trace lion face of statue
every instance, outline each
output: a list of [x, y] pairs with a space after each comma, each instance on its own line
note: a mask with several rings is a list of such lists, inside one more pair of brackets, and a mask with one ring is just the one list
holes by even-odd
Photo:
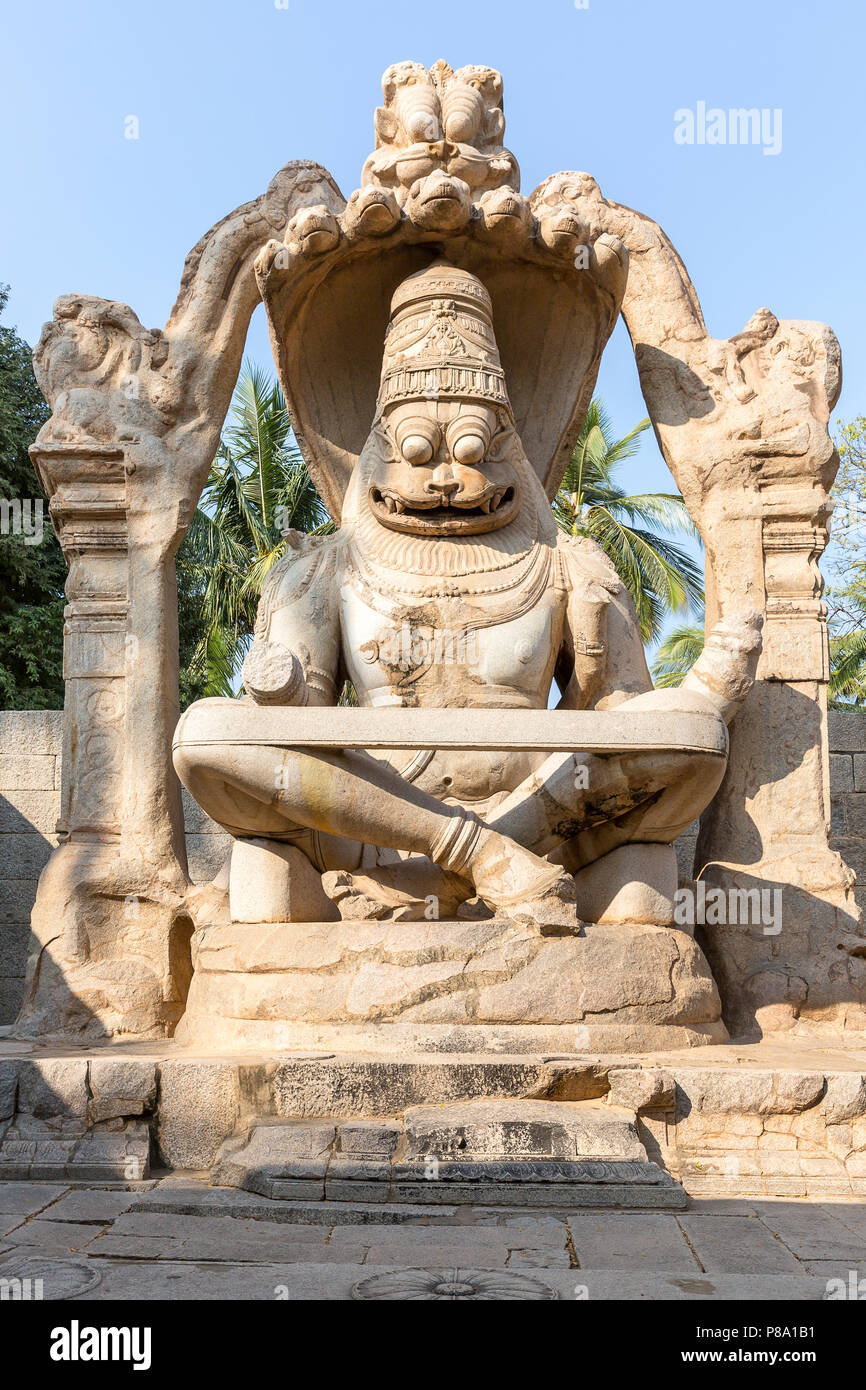
[[369, 477], [368, 502], [378, 521], [390, 529], [423, 536], [463, 536], [483, 534], [503, 528], [516, 517], [521, 503], [520, 448], [509, 413], [481, 400], [404, 400], [383, 411], [382, 426], [386, 443]]
[[479, 192], [505, 183], [519, 186], [519, 174], [515, 158], [502, 147], [505, 125], [502, 107], [502, 78], [494, 69], [475, 65], [466, 66], [455, 72], [444, 62], [437, 62], [429, 71], [419, 63], [408, 61], [392, 65], [383, 76], [384, 105], [377, 109], [375, 119], [376, 147], [364, 166], [363, 181], [378, 183], [393, 189], [398, 202], [403, 206], [414, 184], [441, 170]]

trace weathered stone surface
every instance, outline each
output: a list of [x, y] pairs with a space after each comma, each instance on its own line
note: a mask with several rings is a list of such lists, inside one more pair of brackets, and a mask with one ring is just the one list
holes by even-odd
[[28, 880], [37, 879], [48, 860], [54, 847], [54, 843], [42, 834], [30, 831], [9, 833], [0, 833], [0, 860], [4, 867], [4, 872], [8, 877]]
[[151, 1061], [127, 1059], [94, 1058], [90, 1064], [90, 1085], [92, 1093], [89, 1110], [92, 1119], [96, 1121], [109, 1119], [113, 1117], [141, 1114], [152, 1108], [156, 1097], [157, 1081], [156, 1064]]
[[131, 1121], [120, 1131], [96, 1128], [90, 1128], [76, 1145], [67, 1171], [70, 1177], [80, 1174], [81, 1178], [90, 1180], [111, 1179], [139, 1180], [148, 1177], [151, 1141], [149, 1127], [143, 1122]]
[[402, 1136], [403, 1130], [402, 1124], [396, 1122], [369, 1121], [357, 1120], [340, 1124], [340, 1152], [345, 1155], [382, 1156], [391, 1157]]
[[828, 714], [829, 738], [830, 747], [837, 753], [866, 753], [866, 722], [861, 711], [852, 711], [830, 710]]
[[231, 849], [231, 841], [227, 836], [210, 834], [188, 834], [185, 839], [191, 880], [195, 883], [205, 883], [211, 881], [220, 871], [228, 859]]
[[218, 836], [230, 850], [231, 844], [231, 839], [218, 823], [213, 821], [190, 795], [184, 787], [182, 793], [182, 804], [184, 827], [187, 835], [205, 835], [210, 834]]
[[[21, 973], [4, 976], [0, 976], [0, 1024], [11, 1024], [17, 1016], [18, 1011], [24, 992], [24, 976], [23, 972], [24, 960], [20, 959], [20, 965]], [[14, 960], [10, 964], [13, 969], [19, 962]]]
[[[462, 1205], [511, 1206], [523, 1208], [544, 1208], [567, 1209], [573, 1208], [656, 1209], [682, 1209], [688, 1202], [686, 1191], [659, 1170], [661, 1181], [653, 1183], [616, 1180], [614, 1164], [605, 1173], [600, 1163], [594, 1176], [578, 1181], [507, 1181], [502, 1170], [489, 1181], [477, 1178], [467, 1182], [452, 1180], [443, 1186], [448, 1202]], [[406, 1182], [394, 1181], [389, 1189], [390, 1200], [421, 1204], [438, 1204], [442, 1199], [442, 1189], [435, 1183], [417, 1180]]]
[[244, 1139], [230, 1141], [217, 1159], [212, 1172], [212, 1182], [218, 1185], [245, 1187], [269, 1196], [273, 1179], [323, 1179], [337, 1131], [334, 1124], [298, 1121], [290, 1124], [271, 1123], [255, 1125]]
[[7, 1120], [15, 1113], [19, 1068], [19, 1064], [16, 1060], [6, 1059], [0, 1059], [0, 1121]]
[[87, 1083], [88, 1063], [84, 1058], [62, 1058], [36, 1061], [22, 1060], [19, 1065], [18, 1109], [37, 1118], [50, 1119], [60, 1116], [86, 1120], [89, 1096]]
[[646, 1161], [646, 1153], [638, 1136], [633, 1117], [590, 1102], [571, 1103], [518, 1100], [487, 1101], [441, 1106], [410, 1107], [405, 1113], [407, 1155], [470, 1158], [498, 1157], [595, 1158], [626, 1161]]
[[55, 759], [53, 755], [43, 754], [29, 754], [7, 751], [11, 745], [3, 744], [4, 751], [0, 753], [0, 788], [23, 791], [55, 791]]
[[30, 916], [36, 893], [36, 880], [12, 879], [0, 880], [0, 924], [18, 926], [29, 923]]
[[674, 1104], [676, 1083], [672, 1074], [653, 1068], [637, 1068], [614, 1069], [609, 1072], [610, 1100], [613, 1104], [637, 1111], [644, 1109], [669, 1107]]
[[[0, 714], [0, 756], [60, 755], [62, 747], [63, 716], [60, 710], [2, 710]], [[0, 779], [0, 789], [5, 789], [8, 784]]]
[[55, 1194], [59, 1199], [46, 1206], [41, 1212], [42, 1220], [64, 1222], [99, 1222], [107, 1224], [141, 1200], [140, 1194], [133, 1190], [107, 1190], [95, 1188], [77, 1188], [60, 1196], [61, 1189], [57, 1189]]
[[678, 1082], [692, 1108], [716, 1113], [753, 1112], [757, 1114], [794, 1113], [817, 1103], [824, 1090], [824, 1074], [788, 1072], [777, 1074], [746, 1069], [723, 1069], [706, 1070], [690, 1068], [679, 1075]]
[[678, 1219], [703, 1267], [709, 1274], [734, 1272], [747, 1267], [754, 1273], [796, 1274], [802, 1268], [791, 1252], [756, 1219], [748, 1216], [726, 1217], [710, 1214], [686, 1212]]
[[837, 753], [831, 752], [829, 757], [830, 789], [832, 796], [837, 796], [842, 793], [854, 790], [854, 769], [851, 754]]
[[[45, 1222], [37, 1217], [5, 1236], [5, 1243], [13, 1247], [24, 1248], [29, 1254], [31, 1246], [41, 1253], [61, 1255], [83, 1251], [101, 1234], [99, 1225]], [[79, 1288], [87, 1287], [88, 1281], [83, 1281]], [[14, 1270], [17, 1266], [10, 1260], [10, 1268]]]
[[[29, 833], [38, 832], [51, 839], [52, 844], [56, 843], [55, 829], [60, 807], [59, 791], [40, 791], [16, 790], [0, 787], [0, 833]], [[4, 853], [12, 858], [15, 854], [15, 846], [4, 840]]]
[[209, 1168], [220, 1146], [235, 1130], [240, 1110], [240, 1090], [237, 1068], [228, 1064], [173, 1061], [160, 1063], [160, 1098], [157, 1137], [163, 1159], [169, 1167], [200, 1169]]
[[274, 1070], [273, 1102], [277, 1115], [302, 1115], [387, 1116], [413, 1105], [512, 1095], [534, 1097], [553, 1095], [558, 1099], [576, 1100], [605, 1093], [606, 1083], [597, 1066], [576, 1061], [545, 1064], [535, 1059], [445, 1058], [440, 1061], [342, 1057], [324, 1056], [317, 1060], [281, 1059]]
[[20, 1215], [22, 1219], [46, 1208], [67, 1190], [65, 1184], [56, 1185], [26, 1182], [2, 1181], [0, 1185], [0, 1215]]
[[826, 1092], [822, 1108], [824, 1121], [828, 1125], [836, 1125], [848, 1120], [855, 1119], [866, 1113], [866, 1074], [846, 1072], [833, 1074], [827, 1078]]
[[[528, 1027], [591, 1023], [624, 1025], [619, 1042], [637, 1049], [697, 1042], [705, 1026], [707, 1042], [719, 1039], [717, 992], [695, 943], [683, 932], [653, 926], [593, 925], [581, 937], [544, 937], [529, 928], [505, 921], [458, 922], [348, 922], [313, 924], [227, 924], [204, 929], [195, 937], [195, 972], [185, 1016], [177, 1035], [186, 1044], [218, 1044], [231, 1037], [263, 1046], [301, 1037], [298, 1026], [403, 1023], [406, 1042], [416, 1027], [419, 1051], [437, 1027], [465, 1023], [464, 1041], [449, 1045], [482, 1052], [491, 1046], [479, 1025], [511, 1024], [516, 1050], [539, 1050], [543, 1034]], [[319, 1041], [336, 1043], [340, 1031], [323, 1026]], [[664, 1042], [662, 1029], [669, 1023], [673, 1031]], [[376, 1030], [366, 1029], [361, 1047]], [[526, 1042], [518, 1042], [525, 1026]]]

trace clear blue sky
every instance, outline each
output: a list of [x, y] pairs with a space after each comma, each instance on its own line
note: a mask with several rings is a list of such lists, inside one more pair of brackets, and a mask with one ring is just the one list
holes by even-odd
[[[570, 0], [359, 4], [352, 0], [290, 0], [283, 10], [271, 0], [85, 0], [17, 0], [2, 20], [3, 88], [0, 147], [5, 213], [0, 231], [0, 278], [13, 286], [6, 318], [32, 343], [59, 293], [86, 292], [127, 301], [149, 327], [165, 323], [186, 253], [208, 227], [242, 201], [257, 195], [284, 161], [307, 156], [325, 164], [348, 196], [372, 145], [372, 120], [384, 67], [403, 58], [488, 63], [504, 73], [507, 142], [521, 165], [524, 193], [557, 169], [589, 170], [610, 197], [657, 218], [679, 248], [698, 290], [711, 331], [722, 337], [739, 331], [754, 310], [766, 304], [779, 316], [830, 322], [842, 342], [846, 384], [837, 414], [844, 419], [865, 412], [862, 231], [866, 221], [863, 159], [865, 7], [857, 0], [592, 0], [581, 10]], [[675, 110], [706, 106], [782, 109], [782, 150], [773, 157], [755, 146], [681, 145], [673, 141]], [[620, 324], [605, 355], [598, 386], [621, 433], [645, 413], [627, 337]], [[670, 478], [650, 437], [626, 479], [635, 490], [670, 487]], [[259, 362], [271, 360], [260, 309], [247, 348]], [[124, 119], [133, 114], [141, 121], [138, 141], [124, 139]]]

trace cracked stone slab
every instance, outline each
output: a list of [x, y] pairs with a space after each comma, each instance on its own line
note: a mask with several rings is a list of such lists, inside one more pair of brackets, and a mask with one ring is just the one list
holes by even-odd
[[67, 1184], [47, 1184], [25, 1181], [16, 1181], [8, 1182], [0, 1181], [0, 1215], [16, 1215], [29, 1216], [47, 1207], [69, 1189]]
[[802, 1267], [781, 1240], [777, 1239], [760, 1219], [747, 1216], [715, 1216], [711, 1214], [685, 1212], [679, 1218], [680, 1224], [705, 1271], [713, 1273], [734, 1273], [746, 1267], [753, 1273], [799, 1273]]
[[290, 1035], [294, 1046], [352, 1047], [369, 1053], [424, 1054], [434, 1039], [447, 1039], [448, 1050], [503, 1051], [508, 1037], [517, 1053], [575, 1046], [576, 1024], [588, 1047], [591, 1035], [629, 1052], [722, 1040], [727, 1036], [718, 1014], [718, 996], [705, 962], [692, 937], [674, 928], [645, 924], [596, 923], [581, 936], [540, 936], [537, 931], [504, 919], [457, 921], [218, 923], [197, 932], [196, 972], [181, 1030], [184, 1043], [211, 1048], [233, 1045], [281, 1048]]
[[107, 1224], [132, 1207], [140, 1199], [134, 1191], [108, 1191], [86, 1188], [70, 1191], [40, 1212], [41, 1219], [48, 1221], [81, 1223], [92, 1222]]
[[32, 1247], [49, 1253], [68, 1251], [76, 1252], [82, 1250], [100, 1234], [100, 1226], [96, 1224], [48, 1221], [39, 1216], [25, 1222], [16, 1229], [8, 1233], [4, 1238], [6, 1245]]
[[230, 1141], [219, 1155], [212, 1171], [212, 1181], [217, 1185], [244, 1187], [269, 1195], [266, 1186], [276, 1179], [323, 1179], [337, 1131], [335, 1123], [297, 1122], [254, 1124], [243, 1142]]

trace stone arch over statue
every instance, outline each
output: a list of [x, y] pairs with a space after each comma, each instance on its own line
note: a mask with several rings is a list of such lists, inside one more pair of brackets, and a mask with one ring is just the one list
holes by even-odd
[[[250, 317], [260, 296], [265, 301], [278, 369], [299, 442], [326, 503], [335, 516], [371, 420], [391, 293], [404, 278], [439, 256], [476, 274], [492, 296], [501, 353], [526, 451], [550, 497], [554, 493], [591, 395], [602, 351], [621, 309], [632, 339], [643, 392], [663, 454], [704, 540], [708, 561], [708, 625], [749, 607], [767, 618], [759, 678], [735, 732], [730, 772], [706, 819], [699, 854], [737, 881], [737, 871], [789, 884], [799, 917], [781, 954], [769, 939], [711, 941], [710, 956], [738, 1025], [791, 1028], [803, 1020], [863, 1026], [862, 940], [847, 869], [827, 847], [826, 626], [817, 561], [826, 541], [835, 455], [827, 426], [840, 381], [838, 343], [825, 325], [780, 321], [762, 308], [739, 335], [723, 342], [708, 335], [693, 286], [672, 244], [650, 218], [607, 200], [587, 173], [557, 173], [524, 199], [514, 157], [504, 148], [501, 79], [492, 69], [397, 64], [387, 72], [363, 185], [345, 200], [328, 172], [310, 160], [286, 164], [264, 194], [211, 228], [186, 259], [178, 298], [164, 331], [145, 331], [129, 307], [77, 294], [60, 299], [35, 353], [37, 376], [54, 412], [32, 449], [69, 566], [62, 842], [45, 871], [33, 917], [35, 941], [20, 1028], [23, 1032], [152, 1036], [171, 1033], [184, 1007], [170, 940], [190, 913], [179, 791], [169, 762], [176, 716], [177, 646], [173, 559], [203, 486], [236, 381]], [[760, 825], [761, 861], [744, 863], [742, 825], [756, 758], [767, 766], [749, 816]], [[793, 739], [787, 726], [792, 701], [810, 703]]]

